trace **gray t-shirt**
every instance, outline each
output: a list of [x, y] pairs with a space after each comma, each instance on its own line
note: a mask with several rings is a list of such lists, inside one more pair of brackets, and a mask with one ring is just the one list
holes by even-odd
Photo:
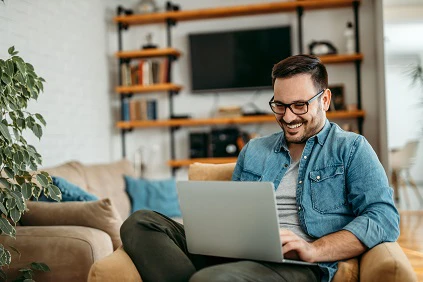
[[299, 165], [299, 161], [295, 162], [292, 162], [280, 183], [276, 191], [276, 200], [279, 218], [280, 228], [286, 229], [290, 230], [305, 240], [309, 242], [315, 241], [303, 231], [299, 223], [298, 211], [298, 207], [296, 201], [296, 191]]

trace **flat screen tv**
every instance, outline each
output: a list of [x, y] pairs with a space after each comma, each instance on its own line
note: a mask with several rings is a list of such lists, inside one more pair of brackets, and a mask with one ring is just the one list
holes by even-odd
[[292, 54], [291, 47], [291, 30], [290, 26], [285, 26], [281, 27], [271, 27], [267, 28], [224, 32], [193, 34], [189, 34], [192, 91], [195, 93], [210, 92], [245, 89], [262, 89], [271, 88], [271, 71], [273, 66], [281, 60], [288, 57]]

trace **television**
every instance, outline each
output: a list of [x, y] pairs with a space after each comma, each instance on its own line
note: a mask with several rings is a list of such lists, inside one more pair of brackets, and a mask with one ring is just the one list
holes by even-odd
[[290, 26], [281, 26], [255, 29], [195, 34], [189, 34], [190, 57], [192, 92], [197, 93], [250, 89], [271, 89], [271, 71], [274, 65], [283, 59], [292, 55], [291, 40], [291, 30]]

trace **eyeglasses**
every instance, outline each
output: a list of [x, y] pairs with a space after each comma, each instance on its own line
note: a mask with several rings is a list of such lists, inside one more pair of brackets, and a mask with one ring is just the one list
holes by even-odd
[[319, 96], [323, 94], [326, 89], [323, 89], [307, 101], [301, 102], [296, 102], [288, 104], [280, 103], [282, 102], [273, 101], [274, 99], [274, 95], [269, 102], [269, 105], [272, 111], [277, 114], [284, 115], [286, 111], [286, 108], [290, 108], [291, 112], [297, 115], [302, 115], [307, 113], [309, 104], [319, 97]]

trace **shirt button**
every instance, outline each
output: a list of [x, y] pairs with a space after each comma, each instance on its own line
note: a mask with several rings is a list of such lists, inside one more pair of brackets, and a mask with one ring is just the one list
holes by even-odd
[[320, 176], [318, 176], [315, 178], [319, 180], [320, 178]]
[[298, 210], [301, 211], [301, 206], [300, 207], [299, 205]]
[[307, 156], [304, 156], [304, 159], [307, 159]]
[[288, 166], [288, 164], [285, 164], [284, 167], [287, 168]]
[[300, 180], [299, 183], [300, 184], [303, 182]]

